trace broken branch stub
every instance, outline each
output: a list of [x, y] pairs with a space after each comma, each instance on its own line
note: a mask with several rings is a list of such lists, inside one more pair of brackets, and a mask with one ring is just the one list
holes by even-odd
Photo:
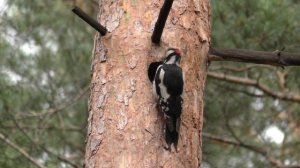
[[153, 33], [151, 38], [153, 43], [159, 44], [162, 34], [167, 18], [173, 3], [173, 0], [165, 0], [163, 5], [161, 9], [156, 23], [155, 26]]
[[96, 30], [103, 36], [107, 33], [108, 30], [103, 26], [100, 24], [94, 19], [89, 16], [83, 11], [78, 7], [76, 6], [71, 10], [83, 20], [91, 26]]

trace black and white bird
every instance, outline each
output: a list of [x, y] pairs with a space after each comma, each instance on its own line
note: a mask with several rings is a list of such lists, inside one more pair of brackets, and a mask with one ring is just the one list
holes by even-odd
[[166, 56], [164, 61], [157, 67], [155, 75], [153, 82], [153, 88], [154, 94], [156, 94], [158, 98], [159, 107], [164, 114], [166, 124], [165, 129], [165, 138], [168, 145], [174, 144], [177, 149], [177, 145], [179, 136], [180, 116], [181, 116], [183, 99], [182, 100], [183, 86], [184, 84], [182, 70], [180, 66], [181, 54], [179, 49], [169, 48], [166, 52]]

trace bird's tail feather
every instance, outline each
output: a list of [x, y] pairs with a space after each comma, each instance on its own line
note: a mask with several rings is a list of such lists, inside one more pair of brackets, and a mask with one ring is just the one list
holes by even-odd
[[166, 142], [169, 146], [170, 145], [173, 143], [175, 146], [176, 147], [178, 143], [179, 134], [179, 130], [180, 118], [172, 117], [170, 117], [166, 119], [166, 123], [165, 136]]

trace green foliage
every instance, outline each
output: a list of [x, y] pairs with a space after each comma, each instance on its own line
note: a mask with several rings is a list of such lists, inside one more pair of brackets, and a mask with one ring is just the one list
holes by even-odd
[[[80, 99], [73, 99], [85, 91], [90, 82], [89, 74], [90, 60], [94, 31], [88, 26], [71, 13], [71, 1], [61, 1], [57, 0], [47, 1], [34, 0], [25, 2], [20, 0], [7, 0], [7, 10], [0, 12], [0, 132], [41, 163], [48, 167], [73, 167], [64, 158], [81, 168], [84, 149], [85, 128], [87, 117], [87, 93]], [[243, 143], [267, 149], [276, 159], [292, 163], [299, 160], [299, 135], [296, 130], [300, 126], [299, 104], [275, 99], [264, 95], [255, 88], [226, 82], [208, 78], [205, 96], [205, 114], [204, 131], [218, 136], [231, 138], [236, 140], [234, 136], [238, 137]], [[212, 45], [216, 47], [233, 48], [241, 48], [270, 51], [279, 50], [284, 47], [286, 51], [299, 52], [300, 32], [299, 10], [300, 2], [295, 0], [284, 0], [270, 1], [264, 0], [242, 1], [237, 0], [225, 1], [212, 0]], [[270, 162], [263, 156], [247, 149], [203, 138], [204, 162], [207, 168], [243, 168], [253, 167], [260, 168], [271, 167]], [[245, 78], [257, 79], [273, 90], [280, 90], [277, 80], [276, 71], [283, 73], [287, 71], [286, 84], [289, 92], [299, 92], [300, 68], [290, 68], [286, 69], [257, 67], [237, 73], [234, 68], [245, 68], [245, 63], [224, 63], [212, 63], [209, 70]], [[13, 167], [18, 168], [35, 167], [27, 159], [15, 150], [0, 140], [0, 167]], [[263, 131], [273, 124], [284, 132], [285, 138], [281, 145], [267, 141], [262, 138]], [[93, 7], [92, 0], [82, 2]], [[95, 15], [95, 11], [89, 10], [90, 15]], [[253, 94], [263, 95], [253, 98]], [[122, 52], [119, 59], [122, 61]]]
[[236, 0], [228, 2], [220, 2], [212, 0], [213, 18], [212, 20], [213, 24], [213, 36], [212, 37], [213, 45], [228, 48], [243, 48], [272, 51], [285, 47], [286, 50], [291, 51], [299, 51], [298, 43], [300, 40], [300, 36], [296, 34], [300, 31], [298, 19], [299, 11], [299, 4], [289, 0], [268, 1], [258, 0], [243, 2]]
[[[57, 0], [49, 1], [44, 1], [34, 0], [25, 2], [20, 0], [8, 0], [6, 10], [0, 12], [0, 56], [0, 132], [4, 134], [12, 141], [27, 152], [34, 158], [48, 167], [72, 167], [71, 165], [56, 156], [60, 156], [81, 167], [84, 150], [84, 141], [86, 129], [87, 111], [87, 88], [90, 82], [90, 63], [94, 31], [74, 15], [71, 11], [72, 6], [71, 1], [61, 1]], [[33, 164], [29, 162], [26, 158], [4, 143], [0, 140], [1, 155], [0, 156], [0, 167], [33, 167]], [[81, 93], [86, 93], [79, 99], [73, 99]], [[86, 11], [92, 15], [96, 11]], [[87, 1], [86, 4], [92, 5], [92, 1]]]
[[[291, 164], [296, 164], [300, 157], [299, 152], [300, 146], [290, 144], [297, 144], [298, 140], [295, 137], [299, 124], [299, 103], [283, 101], [279, 99], [275, 99], [264, 94], [256, 88], [209, 78], [206, 85], [205, 102], [204, 121], [204, 132], [238, 141], [264, 149], [269, 150], [269, 155], [276, 158], [277, 160]], [[271, 51], [280, 50], [284, 47], [287, 52], [299, 52], [300, 37], [298, 33], [300, 28], [299, 14], [300, 14], [298, 1], [287, 0], [269, 1], [262, 0], [244, 1], [235, 0], [229, 1], [220, 1], [212, 0], [212, 43], [213, 47], [230, 48], [236, 48], [258, 50]], [[226, 167], [235, 168], [239, 168], [243, 167], [247, 168], [254, 167], [259, 168], [272, 167], [270, 161], [265, 157], [258, 153], [242, 147], [219, 142], [204, 137], [204, 151], [203, 155], [206, 166], [210, 168], [222, 168]], [[213, 62], [210, 67], [210, 71], [220, 72], [229, 75], [257, 80], [276, 92], [281, 90], [278, 83], [276, 72], [287, 73], [286, 79], [287, 91], [297, 94], [299, 91], [299, 68], [294, 68], [256, 67], [241, 71], [237, 70], [250, 65], [242, 63], [233, 63], [225, 62], [217, 63]], [[277, 144], [264, 139], [263, 133], [269, 126], [275, 126], [283, 132], [285, 137], [282, 144]]]

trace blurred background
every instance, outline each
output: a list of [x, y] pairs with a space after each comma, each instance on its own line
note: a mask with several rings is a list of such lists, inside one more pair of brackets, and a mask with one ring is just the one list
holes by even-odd
[[[0, 0], [0, 133], [46, 167], [81, 167], [85, 149], [86, 126], [88, 113], [87, 108], [90, 79], [90, 65], [95, 31], [71, 12], [72, 6], [76, 4], [90, 15], [96, 18], [98, 4], [91, 0], [49, 0], [45, 1], [35, 0], [24, 1], [20, 0]], [[0, 139], [0, 168], [19, 168], [34, 167], [36, 166], [16, 150]]]
[[[87, 107], [89, 92], [91, 58], [95, 31], [71, 12], [72, 5], [76, 5], [95, 18], [98, 12], [98, 2], [94, 0], [54, 0], [48, 1], [32, 0], [28, 1], [16, 0], [0, 0], [0, 168], [29, 168], [41, 165], [52, 168], [63, 168], [82, 167], [85, 148], [86, 125], [88, 116]], [[299, 101], [293, 100], [287, 101], [277, 96], [270, 96], [258, 87], [245, 85], [240, 83], [216, 78], [208, 75], [206, 86], [205, 103], [203, 145], [203, 168], [250, 168], [287, 167], [291, 165], [299, 165], [300, 155], [300, 107]], [[212, 0], [212, 46], [224, 48], [239, 48], [268, 51], [283, 50], [289, 52], [300, 52], [300, 1], [294, 0], [262, 0], [242, 1], [238, 0], [224, 1]], [[209, 71], [236, 77], [242, 80], [253, 80], [258, 81], [275, 93], [300, 96], [299, 76], [300, 68], [294, 67], [288, 68], [274, 67], [270, 66], [228, 62], [214, 62], [210, 64]], [[30, 158], [38, 163], [29, 162]]]
[[[285, 168], [300, 167], [300, 105], [299, 99], [287, 101], [277, 95], [284, 95], [287, 97], [295, 96], [300, 98], [300, 67], [288, 67], [284, 68], [265, 65], [260, 65], [230, 62], [213, 62], [210, 66], [205, 91], [204, 123], [203, 146], [204, 150], [203, 155], [203, 168]], [[212, 46], [223, 48], [237, 48], [271, 52], [284, 49], [287, 52], [300, 52], [300, 1], [296, 0], [258, 0], [244, 1], [236, 0], [224, 1], [212, 0]], [[241, 81], [258, 81], [260, 86], [249, 86]], [[209, 74], [213, 72], [216, 74], [225, 74], [228, 78], [226, 79], [216, 78]], [[268, 89], [273, 95], [263, 91], [262, 86]], [[230, 80], [229, 76], [239, 80]]]

